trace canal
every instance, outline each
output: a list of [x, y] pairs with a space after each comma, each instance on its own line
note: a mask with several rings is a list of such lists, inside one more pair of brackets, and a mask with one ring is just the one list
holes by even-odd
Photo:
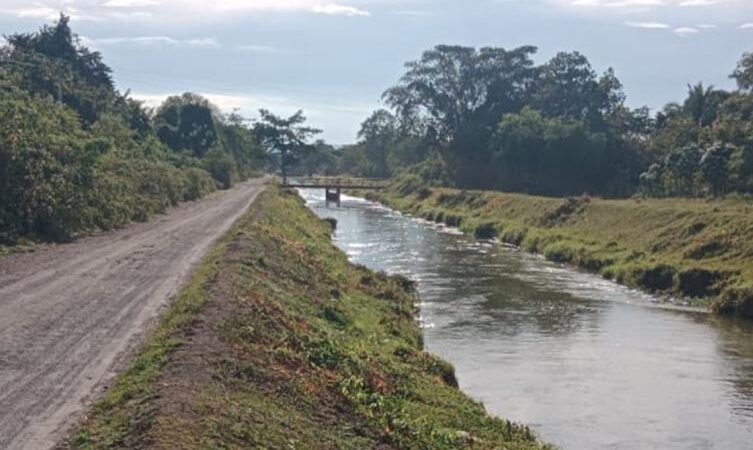
[[300, 191], [310, 207], [320, 217], [333, 217], [339, 222], [334, 241], [353, 261], [377, 270], [406, 275], [417, 282], [426, 348], [454, 364], [461, 389], [484, 404], [490, 413], [532, 426], [542, 439], [566, 449], [753, 449], [753, 325], [725, 320], [697, 312], [660, 308], [654, 298], [594, 276], [494, 243], [478, 242], [457, 232], [416, 220], [367, 201], [345, 196], [340, 206], [325, 204], [323, 191]]

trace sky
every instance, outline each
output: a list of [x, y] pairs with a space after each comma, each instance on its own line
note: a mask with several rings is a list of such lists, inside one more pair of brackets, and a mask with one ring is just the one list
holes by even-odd
[[558, 52], [576, 50], [586, 55], [599, 73], [612, 66], [624, 84], [629, 106], [659, 108], [667, 103], [683, 99], [689, 83], [703, 82], [722, 88], [735, 87], [729, 75], [744, 52], [753, 50], [753, 0], [37, 0], [0, 0], [0, 33], [5, 34], [33, 30], [56, 19], [61, 11], [72, 17], [71, 25], [84, 44], [102, 52], [105, 62], [113, 68], [117, 88], [154, 106], [167, 96], [189, 91], [203, 94], [225, 111], [237, 110], [252, 119], [260, 107], [285, 115], [302, 108], [312, 124], [324, 130], [323, 137], [334, 144], [354, 143], [360, 123], [375, 109], [383, 107], [380, 98], [383, 91], [396, 83], [404, 71], [404, 62], [418, 59], [423, 51], [441, 43], [512, 48], [528, 44], [538, 46], [537, 62], [543, 62]]

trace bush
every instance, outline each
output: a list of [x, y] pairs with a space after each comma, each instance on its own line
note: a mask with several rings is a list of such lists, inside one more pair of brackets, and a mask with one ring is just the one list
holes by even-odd
[[474, 231], [474, 236], [478, 239], [483, 239], [487, 240], [494, 239], [497, 235], [496, 223], [490, 222], [488, 223], [484, 223], [477, 226]]
[[675, 270], [673, 267], [666, 265], [657, 265], [657, 266], [645, 268], [645, 267], [635, 269], [633, 275], [639, 286], [651, 291], [665, 291], [669, 290], [673, 287]]

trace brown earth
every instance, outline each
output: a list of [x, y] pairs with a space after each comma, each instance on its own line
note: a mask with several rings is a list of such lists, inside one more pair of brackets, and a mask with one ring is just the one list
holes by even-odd
[[135, 224], [124, 229], [87, 238], [70, 244], [45, 246], [32, 253], [8, 255], [0, 258], [0, 448], [44, 449], [52, 447], [62, 439], [91, 401], [97, 398], [127, 361], [128, 357], [155, 323], [160, 313], [188, 279], [206, 251], [247, 209], [264, 186], [266, 180], [255, 180], [196, 202], [186, 204], [148, 223]]

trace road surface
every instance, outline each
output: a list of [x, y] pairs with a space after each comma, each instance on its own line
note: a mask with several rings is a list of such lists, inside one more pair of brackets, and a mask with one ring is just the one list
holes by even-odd
[[0, 257], [0, 449], [47, 449], [59, 442], [92, 400], [101, 392], [124, 365], [146, 332], [151, 329], [160, 313], [187, 280], [208, 249], [241, 216], [264, 186], [265, 180], [252, 180], [229, 191], [219, 192], [199, 201], [185, 204], [146, 223], [134, 224], [124, 229], [91, 237], [69, 244], [45, 247], [36, 252]]

